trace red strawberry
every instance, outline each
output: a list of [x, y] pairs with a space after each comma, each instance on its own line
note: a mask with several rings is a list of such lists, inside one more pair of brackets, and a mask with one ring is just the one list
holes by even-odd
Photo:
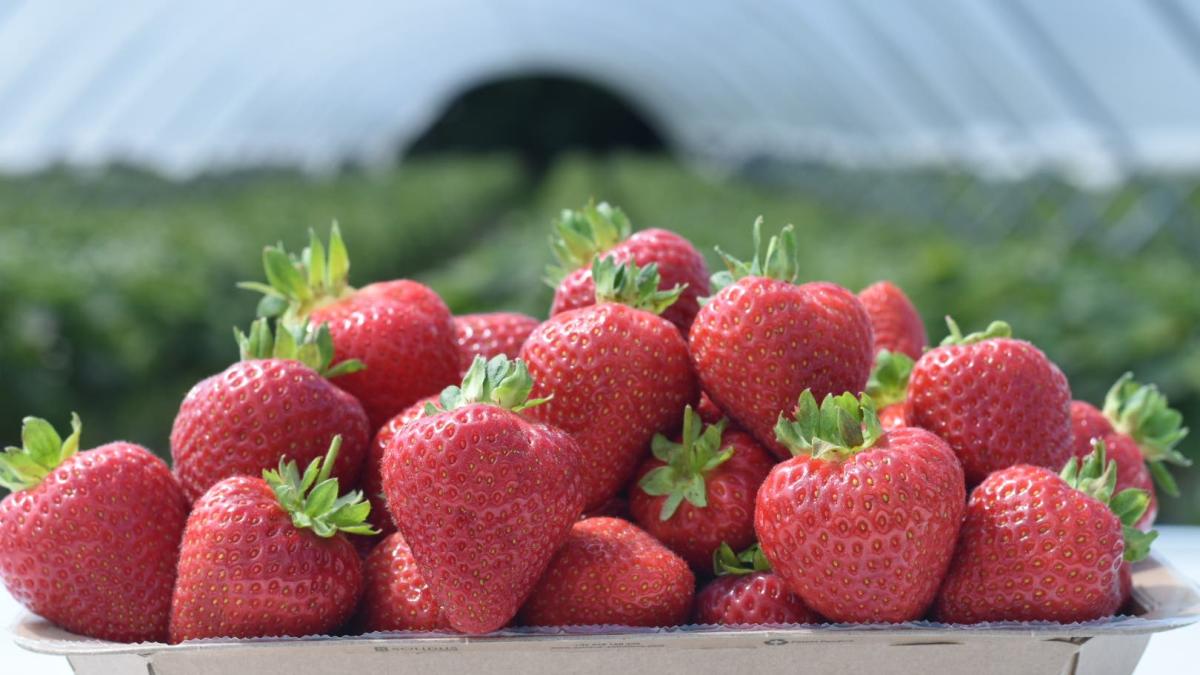
[[1155, 533], [1143, 533], [1130, 526], [1140, 518], [1149, 497], [1141, 490], [1126, 490], [1114, 495], [1115, 466], [1106, 460], [1102, 441], [1080, 467], [1078, 458], [1071, 458], [1061, 476], [1040, 466], [1018, 465], [994, 472], [972, 491], [955, 557], [934, 609], [939, 619], [951, 623], [974, 623], [988, 621], [1057, 621], [1065, 623], [1098, 619], [1115, 613], [1123, 601], [1120, 570], [1125, 562], [1144, 558]]
[[754, 542], [754, 509], [757, 490], [775, 463], [773, 457], [744, 432], [726, 430], [724, 422], [704, 427], [698, 416], [689, 405], [685, 410], [681, 442], [672, 442], [662, 435], [656, 435], [652, 443], [653, 457], [646, 460], [637, 472], [637, 486], [630, 489], [630, 508], [636, 523], [699, 570], [711, 568], [714, 553], [724, 541], [742, 549]]
[[699, 308], [698, 299], [708, 294], [708, 269], [704, 258], [689, 241], [674, 232], [658, 229], [643, 230], [630, 236], [631, 223], [619, 209], [602, 202], [597, 205], [591, 202], [578, 211], [565, 210], [556, 222], [552, 246], [559, 265], [548, 269], [548, 277], [557, 284], [550, 314], [554, 315], [594, 304], [596, 300], [591, 264], [597, 256], [609, 257], [618, 264], [633, 263], [640, 267], [656, 264], [660, 273], [660, 289], [665, 291], [681, 285], [683, 289], [677, 302], [663, 311], [661, 315], [686, 334]]
[[1082, 457], [1080, 436], [1086, 437], [1089, 446], [1092, 439], [1099, 437], [1106, 441], [1110, 458], [1116, 461], [1118, 469], [1117, 490], [1136, 488], [1146, 490], [1150, 498], [1149, 506], [1137, 526], [1148, 531], [1158, 514], [1155, 484], [1169, 496], [1179, 496], [1178, 488], [1166, 465], [1189, 466], [1191, 461], [1175, 447], [1188, 434], [1188, 429], [1182, 426], [1182, 414], [1170, 407], [1166, 397], [1153, 385], [1143, 385], [1132, 380], [1132, 374], [1126, 373], [1115, 383], [1106, 396], [1103, 413], [1084, 402], [1072, 402], [1072, 422], [1076, 435], [1074, 454]]
[[476, 355], [488, 358], [502, 354], [513, 360], [519, 356], [521, 347], [529, 335], [540, 323], [538, 319], [523, 314], [506, 312], [471, 314], [455, 317], [456, 340], [459, 348], [459, 368], [462, 375], [466, 374]]
[[900, 288], [888, 281], [880, 281], [862, 290], [858, 295], [870, 318], [874, 336], [874, 349], [877, 353], [881, 349], [902, 353], [914, 360], [919, 359], [923, 351], [928, 346], [926, 329], [920, 316], [913, 304]]
[[908, 384], [914, 363], [913, 359], [901, 352], [894, 352], [881, 348], [876, 355], [875, 363], [866, 387], [866, 392], [878, 408], [878, 418], [882, 427], [886, 430], [908, 426], [905, 414], [905, 404]]
[[45, 420], [29, 417], [23, 421], [21, 448], [8, 447], [0, 457], [0, 484], [12, 492], [0, 502], [0, 578], [13, 598], [26, 608], [69, 631], [99, 639], [126, 642], [161, 641], [166, 638], [177, 552], [189, 505], [167, 465], [141, 446], [120, 441], [77, 453], [81, 428], [79, 417], [72, 415], [73, 433], [64, 441]]
[[171, 441], [174, 469], [189, 500], [194, 500], [221, 479], [235, 475], [256, 475], [276, 465], [283, 455], [305, 463], [324, 455], [333, 436], [341, 435], [345, 441], [333, 472], [346, 484], [356, 484], [371, 438], [367, 417], [357, 400], [328, 381], [362, 366], [356, 360], [329, 367], [334, 354], [327, 327], [312, 331], [303, 326], [295, 332], [281, 327], [273, 337], [266, 319], [258, 319], [247, 337], [237, 332], [242, 361], [194, 386], [182, 403], [172, 428]]
[[801, 395], [795, 421], [782, 418], [776, 430], [781, 441], [796, 453], [796, 457], [776, 465], [758, 492], [755, 524], [763, 551], [778, 574], [809, 607], [834, 622], [902, 622], [920, 618], [932, 602], [948, 566], [963, 513], [965, 493], [962, 470], [948, 444], [923, 429], [904, 427], [883, 432], [868, 397], [856, 400], [852, 394], [825, 398], [819, 410], [811, 391]]
[[339, 497], [338, 480], [329, 476], [342, 439], [335, 437], [325, 457], [312, 460], [301, 477], [295, 462], [281, 459], [278, 470], [263, 471], [263, 477], [235, 476], [217, 483], [196, 502], [184, 532], [170, 621], [170, 640], [175, 643], [192, 639], [222, 637], [240, 638], [326, 634], [338, 628], [351, 617], [362, 589], [361, 561], [354, 547], [342, 533], [373, 534], [365, 521], [370, 506], [357, 491]]
[[376, 546], [364, 561], [364, 593], [359, 607], [358, 624], [363, 632], [386, 631], [451, 631], [449, 622], [428, 586], [407, 544], [400, 533], [392, 533]]
[[678, 331], [657, 314], [677, 296], [680, 290], [660, 291], [655, 267], [615, 266], [610, 259], [600, 259], [594, 266], [599, 304], [558, 314], [537, 327], [521, 351], [535, 381], [534, 396], [550, 398], [549, 402], [530, 411], [530, 417], [565, 430], [577, 440], [583, 452], [586, 509], [596, 508], [622, 489], [645, 454], [654, 434], [679, 427], [684, 405], [695, 401], [698, 393], [688, 358], [687, 345]]
[[603, 517], [581, 520], [575, 524], [521, 611], [521, 620], [525, 625], [542, 626], [606, 625], [661, 627], [681, 625], [687, 621], [693, 601], [695, 578], [685, 562], [643, 530], [625, 520]]
[[1021, 463], [1050, 467], [1061, 467], [1071, 454], [1070, 390], [1065, 376], [1040, 350], [1028, 342], [1011, 338], [1011, 329], [1004, 322], [993, 322], [985, 332], [963, 336], [954, 322], [947, 318], [951, 333], [938, 347], [928, 351], [914, 365], [909, 384], [905, 415], [909, 423], [933, 431], [947, 441], [959, 457], [969, 484], [977, 484], [993, 471]]
[[[714, 286], [721, 289], [700, 311], [690, 333], [689, 342], [693, 363], [705, 391], [731, 418], [779, 458], [787, 458], [788, 450], [777, 441], [772, 430], [780, 414], [791, 412], [800, 393], [810, 388], [816, 396], [862, 391], [867, 382], [874, 356], [872, 332], [868, 315], [859, 300], [845, 288], [827, 283], [794, 284], [798, 271], [795, 235], [790, 225], [771, 241], [761, 262], [757, 255], [750, 265], [725, 256], [731, 271], [714, 275]], [[762, 219], [755, 223], [755, 246], [757, 250]]]
[[427, 415], [401, 427], [383, 456], [383, 482], [389, 508], [451, 626], [465, 633], [486, 633], [503, 627], [515, 614], [583, 509], [578, 446], [563, 431], [528, 421], [518, 413], [544, 401], [528, 399], [532, 383], [523, 362], [510, 362], [502, 355], [486, 362], [479, 356], [460, 387], [447, 387], [440, 399], [440, 408], [430, 408]]
[[452, 315], [434, 291], [414, 281], [398, 280], [372, 284], [357, 290], [348, 285], [349, 260], [336, 224], [331, 233], [328, 255], [315, 234], [299, 258], [290, 257], [281, 247], [268, 247], [263, 253], [268, 284], [245, 283], [240, 286], [266, 294], [258, 309], [261, 316], [279, 316], [290, 326], [308, 319], [315, 325], [329, 324], [336, 359], [359, 359], [367, 368], [338, 379], [337, 385], [356, 397], [363, 406], [374, 429], [421, 398], [433, 395], [459, 379], [458, 368], [459, 352]]
[[719, 409], [707, 394], [702, 392], [696, 410], [703, 422], [707, 424], [715, 424], [726, 418], [725, 413]]
[[739, 554], [735, 554], [728, 544], [722, 544], [716, 553], [713, 563], [717, 576], [697, 594], [692, 620], [697, 624], [746, 625], [770, 625], [819, 623], [823, 621], [820, 616], [807, 607], [800, 598], [790, 591], [779, 576], [770, 571], [770, 564], [757, 545]]
[[438, 396], [430, 396], [415, 403], [394, 417], [378, 430], [369, 448], [362, 476], [362, 489], [371, 506], [370, 522], [384, 537], [397, 530], [386, 504], [382, 478], [382, 468], [383, 458], [387, 448], [401, 428], [407, 424], [424, 416], [427, 404], [437, 404]]

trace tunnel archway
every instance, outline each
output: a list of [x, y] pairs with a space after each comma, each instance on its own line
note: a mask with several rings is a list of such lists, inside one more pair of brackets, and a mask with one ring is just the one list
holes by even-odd
[[449, 152], [508, 152], [520, 157], [532, 170], [541, 171], [563, 152], [582, 152], [605, 154], [615, 151], [662, 151], [666, 146], [664, 138], [645, 115], [620, 95], [602, 86], [574, 78], [557, 75], [531, 75], [490, 81], [470, 88], [454, 98], [438, 118], [407, 150], [409, 157]]

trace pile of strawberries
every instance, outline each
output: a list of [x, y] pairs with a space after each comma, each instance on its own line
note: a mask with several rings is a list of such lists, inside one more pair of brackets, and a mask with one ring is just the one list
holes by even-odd
[[762, 246], [756, 222], [752, 261], [732, 259], [710, 280], [704, 257], [684, 237], [661, 229], [635, 233], [619, 209], [592, 203], [555, 221], [554, 303], [547, 321], [506, 313], [453, 317], [433, 289], [406, 279], [350, 288], [348, 254], [335, 226], [327, 246], [314, 236], [301, 255], [265, 249], [266, 282], [243, 285], [264, 295], [249, 334], [236, 333], [242, 360], [194, 386], [181, 403], [170, 439], [172, 468], [134, 443], [114, 442], [81, 452], [78, 417], [65, 440], [43, 419], [26, 418], [20, 445], [0, 454], [0, 483], [14, 491], [0, 503], [0, 575], [11, 594], [32, 611], [72, 632], [130, 642], [415, 630], [482, 634], [510, 626], [881, 623], [929, 619], [951, 623], [1016, 620], [1085, 621], [1116, 614], [1130, 595], [1130, 563], [1148, 554], [1159, 489], [1177, 491], [1163, 464], [1187, 464], [1175, 447], [1187, 430], [1156, 388], [1122, 377], [1100, 408], [1072, 399], [1067, 379], [1045, 354], [1000, 322], [965, 336], [953, 322], [942, 345], [929, 349], [922, 320], [900, 288], [883, 281], [857, 294], [832, 283], [804, 282], [791, 226]]

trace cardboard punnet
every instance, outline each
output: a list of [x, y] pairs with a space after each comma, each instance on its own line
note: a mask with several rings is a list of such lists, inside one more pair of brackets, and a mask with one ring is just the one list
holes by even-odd
[[16, 644], [35, 652], [65, 656], [78, 675], [214, 675], [237, 672], [276, 675], [364, 672], [420, 673], [426, 675], [473, 673], [569, 673], [637, 675], [726, 675], [743, 671], [763, 675], [792, 672], [914, 674], [969, 672], [973, 674], [1129, 675], [1139, 660], [1152, 634], [1187, 625], [1200, 619], [1200, 594], [1184, 577], [1154, 555], [1134, 567], [1134, 593], [1137, 615], [1081, 624], [992, 624], [964, 627], [921, 622], [873, 626], [850, 625], [742, 630], [699, 626], [660, 630], [592, 627], [551, 630], [512, 630], [480, 637], [381, 634], [368, 636], [199, 641], [178, 645], [152, 643], [126, 644], [98, 641], [67, 633], [36, 617], [25, 616], [14, 629]]

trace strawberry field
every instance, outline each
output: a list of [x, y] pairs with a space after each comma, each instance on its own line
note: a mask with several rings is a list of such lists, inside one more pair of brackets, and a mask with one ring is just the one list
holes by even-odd
[[[954, 174], [854, 177], [818, 172], [788, 182], [721, 180], [684, 171], [666, 160], [620, 157], [602, 160], [566, 159], [535, 178], [504, 158], [419, 160], [385, 173], [344, 172], [324, 179], [270, 171], [215, 174], [178, 183], [120, 167], [92, 174], [49, 171], [36, 176], [0, 179], [0, 397], [0, 435], [9, 443], [19, 437], [20, 415], [37, 412], [61, 424], [60, 411], [75, 410], [87, 421], [86, 439], [128, 438], [166, 454], [171, 420], [189, 386], [237, 357], [229, 326], [249, 324], [257, 299], [233, 284], [261, 277], [261, 243], [279, 240], [296, 250], [310, 227], [322, 232], [336, 218], [355, 256], [351, 282], [411, 276], [434, 287], [455, 313], [505, 308], [545, 316], [552, 292], [541, 280], [550, 257], [548, 221], [563, 207], [577, 207], [592, 196], [621, 205], [638, 229], [662, 225], [685, 235], [707, 253], [711, 269], [720, 269], [712, 245], [743, 257], [752, 219], [763, 214], [770, 232], [791, 221], [797, 228], [801, 279], [828, 279], [856, 290], [884, 277], [901, 284], [921, 311], [933, 343], [946, 333], [940, 313], [952, 313], [962, 326], [981, 329], [994, 317], [1008, 320], [1017, 334], [1037, 344], [1067, 373], [1074, 397], [1096, 401], [1127, 368], [1142, 381], [1156, 382], [1189, 421], [1200, 417], [1200, 205], [1188, 187], [1140, 179], [1099, 199], [1062, 183], [1042, 179], [995, 184]], [[1180, 472], [1184, 497], [1161, 502], [1161, 521], [1200, 522], [1200, 488], [1192, 472]], [[1165, 218], [1142, 219], [1142, 210], [1160, 198], [1173, 200]], [[1181, 444], [1183, 453], [1200, 460], [1200, 434]]]

